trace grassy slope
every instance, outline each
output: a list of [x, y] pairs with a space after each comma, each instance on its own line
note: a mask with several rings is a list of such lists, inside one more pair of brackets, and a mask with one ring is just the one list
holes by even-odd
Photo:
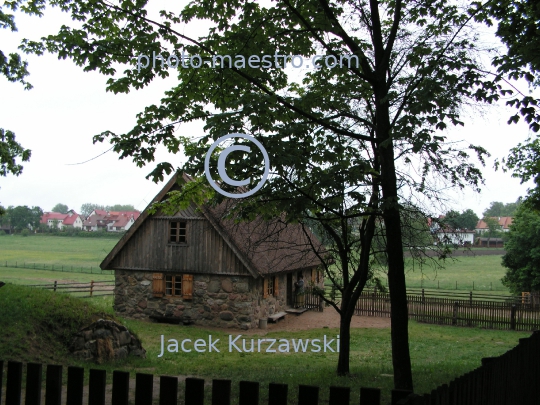
[[67, 345], [72, 334], [84, 326], [100, 318], [112, 315], [112, 310], [99, 305], [100, 301], [93, 303], [87, 300], [71, 298], [67, 295], [10, 284], [6, 284], [0, 291], [0, 359], [66, 364], [68, 357]]

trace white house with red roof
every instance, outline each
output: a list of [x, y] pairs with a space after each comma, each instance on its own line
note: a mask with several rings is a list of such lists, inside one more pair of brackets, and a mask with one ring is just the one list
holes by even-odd
[[[513, 217], [489, 217], [492, 219], [496, 220], [498, 223], [498, 230], [505, 232], [508, 232], [513, 221]], [[483, 233], [489, 231], [489, 227], [487, 223], [482, 219], [480, 219], [477, 224], [475, 230], [479, 233]]]
[[59, 229], [63, 229], [67, 227], [71, 227], [81, 229], [83, 228], [83, 219], [81, 215], [77, 214], [74, 210], [70, 210], [67, 214], [58, 213], [54, 212], [45, 212], [42, 216], [40, 222], [42, 224], [47, 224], [51, 228], [56, 226]]

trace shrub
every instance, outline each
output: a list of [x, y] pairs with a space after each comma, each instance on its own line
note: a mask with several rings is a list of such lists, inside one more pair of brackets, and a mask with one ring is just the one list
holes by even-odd
[[24, 237], [26, 237], [30, 235], [30, 231], [28, 229], [24, 229], [21, 231], [21, 235]]

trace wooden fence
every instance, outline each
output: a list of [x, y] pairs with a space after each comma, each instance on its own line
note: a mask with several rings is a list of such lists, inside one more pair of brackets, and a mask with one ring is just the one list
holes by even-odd
[[[81, 298], [113, 295], [115, 280], [95, 281], [92, 280], [90, 283], [79, 283], [75, 282], [69, 283], [59, 283], [55, 280], [54, 283], [34, 285], [27, 285], [30, 287], [53, 290], [53, 292], [59, 292], [77, 294], [77, 297]], [[80, 296], [81, 293], [89, 293], [85, 296]]]
[[448, 384], [444, 384], [431, 392], [422, 396], [411, 393], [407, 398], [398, 401], [399, 405], [490, 405], [538, 405], [540, 398], [540, 331], [536, 331], [530, 338], [520, 339], [519, 345], [499, 357], [482, 359], [482, 366], [454, 380]]
[[1, 263], [4, 264], [4, 267], [19, 268], [24, 268], [26, 269], [37, 270], [56, 271], [63, 272], [86, 273], [93, 274], [114, 275], [114, 270], [103, 270], [98, 266], [92, 266], [88, 267], [58, 264], [42, 264], [38, 263], [16, 262], [9, 262], [5, 261]]
[[[512, 330], [529, 331], [540, 329], [540, 305], [527, 303], [519, 299], [498, 300], [495, 298], [488, 300], [484, 298], [489, 296], [473, 296], [471, 291], [467, 299], [463, 296], [453, 297], [439, 297], [423, 292], [418, 293], [407, 292], [409, 318], [420, 322], [438, 324]], [[355, 311], [355, 315], [367, 316], [390, 317], [390, 295], [376, 290], [363, 292], [357, 303]]]
[[[136, 373], [135, 378], [135, 389], [130, 394], [130, 372], [113, 371], [110, 401], [106, 400], [106, 370], [89, 369], [88, 400], [83, 402], [92, 405], [104, 405], [108, 403], [115, 405], [128, 405], [131, 398], [134, 405], [152, 405], [154, 401], [154, 376], [150, 374]], [[232, 384], [230, 380], [212, 379], [211, 400], [205, 401], [205, 380], [197, 378], [186, 378], [183, 393], [183, 405], [231, 405]], [[23, 364], [19, 362], [8, 361], [7, 368], [5, 405], [20, 405], [22, 400]], [[26, 374], [25, 405], [41, 405], [43, 368], [41, 364], [27, 363]], [[47, 365], [45, 377], [45, 405], [62, 405], [62, 378], [63, 368], [59, 365]], [[84, 369], [79, 367], [67, 367], [67, 376], [66, 405], [82, 405], [84, 396]], [[179, 405], [179, 377], [169, 376], [159, 376], [159, 405]], [[239, 384], [238, 405], [260, 405], [260, 388], [259, 382], [241, 381]], [[289, 388], [287, 384], [270, 383], [268, 387], [268, 405], [287, 405]], [[299, 385], [297, 405], [319, 405], [319, 387]], [[334, 405], [350, 405], [351, 389], [347, 387], [330, 387], [328, 403]], [[380, 388], [360, 388], [360, 405], [380, 405]], [[392, 390], [392, 405], [409, 396], [410, 391]], [[0, 361], [0, 403], [2, 403], [2, 383], [3, 361]]]

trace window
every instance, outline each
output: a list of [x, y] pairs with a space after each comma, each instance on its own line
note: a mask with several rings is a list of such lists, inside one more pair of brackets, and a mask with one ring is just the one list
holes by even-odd
[[176, 296], [181, 295], [182, 291], [182, 277], [180, 276], [166, 275], [165, 278], [165, 295], [172, 296]]
[[193, 274], [177, 274], [173, 275], [160, 273], [154, 273], [153, 278], [153, 293], [154, 297], [161, 297], [165, 296], [176, 297], [181, 297], [184, 299], [192, 299], [193, 291]]
[[186, 234], [187, 223], [184, 221], [174, 221], [170, 223], [170, 228], [169, 243], [187, 243]]
[[277, 297], [279, 292], [278, 285], [278, 278], [274, 276], [270, 276], [272, 277], [265, 278], [263, 282], [263, 298], [267, 298], [268, 296], [272, 296]]

